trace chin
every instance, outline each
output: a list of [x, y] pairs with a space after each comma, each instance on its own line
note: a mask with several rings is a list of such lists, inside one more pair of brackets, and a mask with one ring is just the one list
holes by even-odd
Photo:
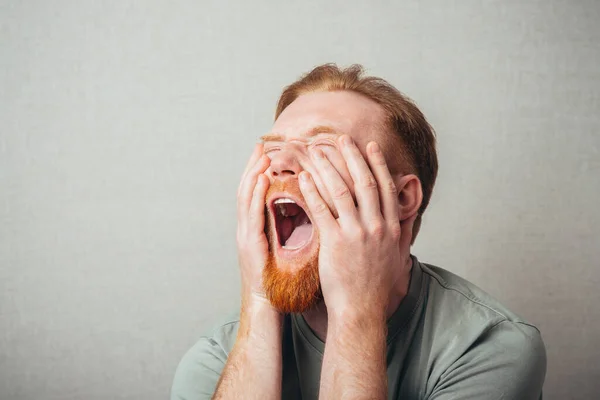
[[269, 246], [269, 252], [266, 265], [263, 271], [263, 287], [267, 297], [275, 308], [284, 313], [300, 313], [308, 310], [322, 299], [318, 268], [319, 245], [318, 232], [313, 226], [305, 204], [299, 190], [282, 183], [278, 185], [272, 185], [267, 196], [265, 211], [265, 232], [268, 238]]

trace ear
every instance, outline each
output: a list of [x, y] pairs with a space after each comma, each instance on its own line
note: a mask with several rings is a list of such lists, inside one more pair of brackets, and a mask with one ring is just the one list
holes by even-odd
[[421, 183], [418, 177], [412, 173], [407, 175], [397, 175], [394, 179], [398, 195], [398, 212], [400, 223], [412, 217], [416, 216], [421, 205], [423, 197]]

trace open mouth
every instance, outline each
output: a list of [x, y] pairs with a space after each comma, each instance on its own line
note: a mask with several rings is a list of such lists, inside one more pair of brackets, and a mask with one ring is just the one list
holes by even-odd
[[278, 198], [273, 203], [276, 230], [279, 243], [283, 248], [291, 250], [298, 249], [306, 245], [310, 240], [312, 236], [313, 228], [312, 224], [307, 214], [302, 207], [293, 200], [289, 198]]

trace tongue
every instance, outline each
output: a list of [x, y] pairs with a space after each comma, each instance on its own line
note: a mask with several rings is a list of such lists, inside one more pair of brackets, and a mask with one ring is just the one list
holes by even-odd
[[309, 222], [298, 226], [294, 229], [289, 237], [285, 243], [285, 247], [292, 247], [290, 248], [300, 247], [309, 240], [312, 232], [312, 226]]

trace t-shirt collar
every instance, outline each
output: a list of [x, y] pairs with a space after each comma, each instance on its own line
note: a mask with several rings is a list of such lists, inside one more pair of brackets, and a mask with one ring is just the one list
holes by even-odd
[[[412, 263], [408, 293], [401, 302], [396, 310], [387, 321], [388, 328], [387, 341], [389, 345], [397, 335], [400, 332], [407, 326], [417, 310], [419, 302], [419, 298], [422, 294], [421, 288], [422, 286], [422, 271], [417, 256], [411, 255]], [[292, 317], [296, 325], [302, 334], [320, 353], [324, 352], [325, 345], [312, 330], [302, 315], [303, 314], [293, 314]]]

